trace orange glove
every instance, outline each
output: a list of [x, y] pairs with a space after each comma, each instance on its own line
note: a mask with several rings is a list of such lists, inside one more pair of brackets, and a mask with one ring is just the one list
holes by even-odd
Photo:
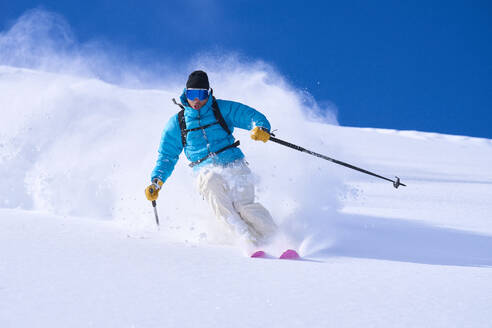
[[152, 184], [148, 186], [145, 190], [145, 194], [147, 198], [149, 201], [153, 201], [157, 200], [159, 191], [161, 188], [163, 184], [163, 182], [159, 179], [155, 178], [152, 183]]
[[270, 133], [265, 130], [264, 128], [258, 126], [251, 130], [251, 138], [254, 140], [266, 142], [270, 139]]

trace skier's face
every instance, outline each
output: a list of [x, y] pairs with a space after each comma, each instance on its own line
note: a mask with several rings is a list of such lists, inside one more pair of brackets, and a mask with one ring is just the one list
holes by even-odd
[[193, 99], [195, 100], [187, 99], [190, 106], [196, 110], [198, 110], [204, 106], [207, 103], [208, 99], [208, 98], [201, 101], [197, 98]]

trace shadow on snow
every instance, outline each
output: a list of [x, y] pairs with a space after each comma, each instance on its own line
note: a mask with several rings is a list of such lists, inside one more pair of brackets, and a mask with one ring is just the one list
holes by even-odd
[[335, 256], [340, 257], [346, 257], [365, 258], [436, 265], [446, 265], [480, 267], [492, 267], [492, 237], [454, 229], [434, 226], [419, 222], [397, 219], [386, 219], [355, 215], [338, 214], [336, 218], [331, 220], [329, 224], [311, 238], [314, 245], [322, 245], [325, 240], [331, 240], [330, 244], [322, 248], [306, 249], [304, 256], [315, 259], [324, 259]]

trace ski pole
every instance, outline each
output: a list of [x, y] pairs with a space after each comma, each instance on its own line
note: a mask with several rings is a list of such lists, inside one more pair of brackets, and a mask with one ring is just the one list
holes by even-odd
[[152, 204], [154, 211], [156, 223], [158, 228], [160, 227], [159, 219], [156, 207], [156, 201], [154, 200], [153, 199]]
[[407, 186], [401, 182], [399, 177], [395, 177], [397, 180], [392, 180], [374, 173], [358, 167], [352, 165], [326, 156], [306, 149], [297, 145], [292, 144], [283, 140], [276, 138], [271, 134], [270, 140], [274, 142], [299, 151], [304, 152], [317, 157], [330, 161], [336, 164], [338, 164], [369, 175], [392, 182], [394, 187], [397, 188], [400, 186]]
[[[155, 216], [156, 223], [158, 228], [159, 228], [160, 222], [159, 224], [159, 219], [156, 207], [156, 200], [152, 200], [152, 204]], [[155, 185], [151, 185], [149, 188], [149, 192], [152, 196], [154, 192], [158, 193], [158, 189], [153, 186]]]

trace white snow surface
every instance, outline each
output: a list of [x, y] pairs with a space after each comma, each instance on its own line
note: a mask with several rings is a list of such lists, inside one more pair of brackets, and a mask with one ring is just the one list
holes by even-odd
[[262, 67], [207, 69], [218, 98], [237, 100], [263, 111], [269, 119], [279, 138], [391, 178], [398, 175], [407, 186], [394, 189], [390, 183], [269, 142], [264, 144], [250, 140], [247, 131], [235, 131], [258, 182], [258, 198], [271, 212], [282, 231], [265, 250], [276, 257], [287, 248], [298, 249], [303, 260], [252, 259], [213, 215], [195, 190], [193, 173], [183, 156], [162, 191], [157, 204], [162, 226], [157, 230], [152, 209], [143, 192], [156, 159], [160, 133], [168, 118], [178, 110], [169, 100], [180, 95], [182, 84], [175, 82], [156, 88], [130, 89], [93, 78], [0, 65], [0, 327], [458, 327], [492, 327], [492, 140], [430, 133], [338, 126], [333, 114]]

